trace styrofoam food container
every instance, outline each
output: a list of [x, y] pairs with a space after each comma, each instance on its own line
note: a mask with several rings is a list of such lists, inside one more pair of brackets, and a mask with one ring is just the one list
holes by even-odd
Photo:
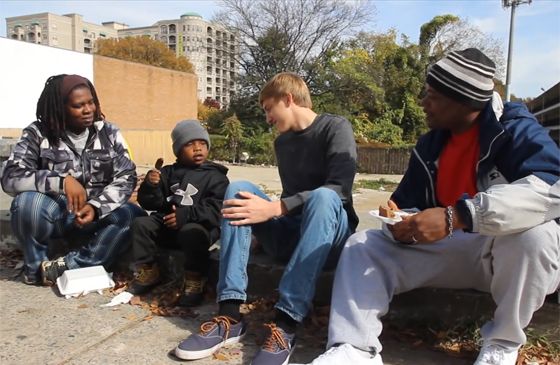
[[90, 292], [97, 291], [107, 288], [113, 287], [115, 284], [111, 277], [105, 270], [103, 266], [94, 266], [90, 267], [76, 269], [66, 270], [61, 276], [57, 278], [57, 287], [62, 295], [69, 296], [79, 294], [86, 294]]

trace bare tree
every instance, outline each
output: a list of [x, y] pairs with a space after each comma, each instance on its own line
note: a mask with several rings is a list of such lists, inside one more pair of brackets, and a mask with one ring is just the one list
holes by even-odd
[[276, 73], [283, 71], [290, 71], [298, 73], [307, 81], [313, 78], [315, 66], [323, 61], [326, 54], [338, 44], [341, 39], [371, 20], [374, 13], [374, 6], [366, 0], [221, 0], [222, 11], [215, 17], [216, 21], [238, 33], [240, 41], [240, 53], [236, 59], [242, 70], [241, 84], [250, 92], [254, 92]]
[[[426, 37], [426, 44], [419, 45], [426, 47], [429, 55], [430, 63], [438, 60], [451, 51], [474, 47], [479, 49], [495, 62], [496, 66], [496, 73], [495, 78], [499, 80], [503, 80], [505, 75], [505, 60], [503, 47], [501, 41], [485, 33], [479, 28], [466, 20], [447, 15], [447, 21], [439, 27], [432, 37]], [[429, 23], [426, 23], [423, 27], [433, 22], [437, 17]]]

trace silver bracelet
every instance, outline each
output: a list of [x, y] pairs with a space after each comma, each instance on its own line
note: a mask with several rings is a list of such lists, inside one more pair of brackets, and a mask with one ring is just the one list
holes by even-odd
[[451, 206], [447, 206], [446, 210], [446, 214], [448, 227], [448, 233], [449, 231], [447, 238], [451, 238], [453, 235], [453, 207]]

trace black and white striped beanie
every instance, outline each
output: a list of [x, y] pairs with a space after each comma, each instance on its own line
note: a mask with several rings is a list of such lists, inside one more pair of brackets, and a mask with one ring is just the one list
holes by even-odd
[[494, 86], [493, 78], [495, 70], [495, 63], [479, 50], [475, 48], [469, 48], [462, 51], [455, 51], [451, 52], [445, 57], [429, 68], [426, 83], [439, 92], [453, 99], [476, 109], [483, 109], [487, 102], [492, 98]]

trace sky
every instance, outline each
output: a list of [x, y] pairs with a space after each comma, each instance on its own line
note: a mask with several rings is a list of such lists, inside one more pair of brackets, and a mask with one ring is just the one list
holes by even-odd
[[[560, 81], [560, 0], [534, 0], [529, 4], [519, 5], [516, 9], [510, 91], [518, 97], [534, 97], [553, 86]], [[148, 0], [140, 1], [131, 0], [125, 1], [90, 1], [82, 0], [56, 1], [0, 0], [0, 37], [6, 37], [6, 17], [48, 12], [61, 15], [69, 13], [77, 13], [83, 15], [85, 21], [99, 24], [106, 21], [115, 21], [125, 23], [132, 27], [152, 25], [159, 20], [170, 19], [177, 19], [185, 12], [197, 12], [209, 21], [219, 9], [219, 0], [153, 1]], [[503, 44], [504, 58], [507, 59], [510, 19], [510, 9], [504, 9], [501, 5], [501, 0], [368, 0], [376, 9], [373, 21], [365, 26], [363, 30], [375, 32], [383, 32], [394, 28], [398, 33], [407, 35], [411, 41], [417, 42], [421, 25], [429, 21], [435, 16], [445, 14], [454, 14], [468, 21]]]

